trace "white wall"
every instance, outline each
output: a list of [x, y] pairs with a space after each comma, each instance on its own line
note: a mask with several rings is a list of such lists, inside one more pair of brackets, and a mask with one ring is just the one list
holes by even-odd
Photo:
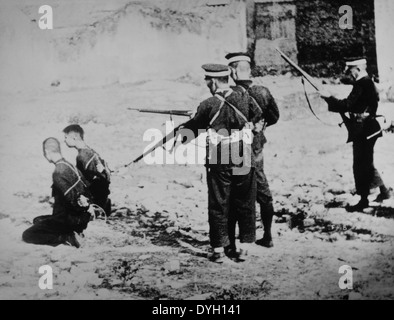
[[[173, 2], [171, 0], [158, 2], [152, 1], [141, 4], [124, 5], [124, 0], [120, 0], [118, 9], [102, 10], [106, 2], [94, 1], [63, 2], [56, 0], [47, 1], [49, 5], [53, 3], [54, 15], [54, 30], [40, 30], [32, 18], [39, 17], [37, 13], [38, 7], [27, 1], [17, 6], [10, 5], [13, 1], [0, 2], [0, 91], [18, 91], [50, 89], [52, 82], [60, 81], [59, 89], [65, 89], [98, 86], [116, 83], [128, 83], [156, 79], [174, 79], [188, 75], [195, 77], [202, 77], [201, 67], [203, 63], [224, 62], [224, 55], [229, 52], [245, 50], [247, 41], [246, 37], [245, 6], [243, 2], [235, 2], [229, 7], [202, 7], [192, 12], [172, 13], [168, 10]], [[156, 3], [161, 5], [160, 10], [152, 10]], [[103, 16], [103, 12], [108, 12], [107, 16]], [[91, 21], [97, 21], [93, 27]], [[99, 19], [91, 20], [97, 15]]]
[[377, 56], [380, 79], [382, 83], [389, 82], [394, 83], [394, 0], [375, 0], [376, 39], [377, 43]]

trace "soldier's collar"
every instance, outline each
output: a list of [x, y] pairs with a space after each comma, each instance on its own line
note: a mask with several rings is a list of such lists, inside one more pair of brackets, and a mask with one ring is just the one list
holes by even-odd
[[66, 162], [68, 162], [63, 158], [60, 159], [54, 163], [56, 165], [63, 162], [63, 163]]
[[362, 73], [361, 71], [356, 80], [357, 81], [358, 81], [368, 76], [369, 76], [367, 72], [366, 71], [362, 71]]
[[223, 94], [227, 95], [233, 91], [229, 86], [228, 88], [222, 89], [217, 89], [215, 93], [216, 94]]
[[253, 83], [253, 81], [251, 80], [237, 80], [235, 81], [236, 85], [244, 87], [246, 89], [248, 89]]

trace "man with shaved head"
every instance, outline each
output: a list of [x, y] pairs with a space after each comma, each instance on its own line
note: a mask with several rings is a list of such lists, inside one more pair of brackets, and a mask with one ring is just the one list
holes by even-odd
[[59, 141], [54, 138], [48, 138], [43, 143], [43, 149], [44, 157], [56, 166], [52, 176], [53, 179], [52, 192], [54, 199], [53, 214], [49, 216], [43, 216], [35, 218], [33, 222], [33, 226], [26, 230], [22, 235], [23, 241], [33, 244], [42, 245], [57, 246], [63, 244], [73, 246], [79, 248], [80, 244], [77, 239], [87, 227], [91, 215], [92, 209], [90, 205], [90, 200], [91, 196], [89, 192], [87, 183], [78, 169], [64, 159], [62, 155]]

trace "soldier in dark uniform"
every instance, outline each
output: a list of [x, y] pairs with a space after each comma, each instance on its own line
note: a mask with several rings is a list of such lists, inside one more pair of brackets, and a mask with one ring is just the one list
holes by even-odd
[[[251, 131], [252, 123], [257, 123], [261, 118], [261, 110], [256, 106], [251, 104], [248, 98], [230, 88], [229, 83], [230, 69], [225, 65], [204, 65], [206, 83], [213, 96], [201, 103], [195, 116], [183, 126], [180, 132], [184, 143], [189, 142], [198, 136], [202, 129], [207, 130], [208, 134], [207, 143], [207, 162], [208, 204], [210, 232], [210, 240], [213, 251], [211, 260], [218, 263], [223, 263], [226, 254], [231, 257], [235, 257], [235, 248], [230, 248], [229, 229], [229, 220], [237, 220], [239, 227], [240, 250], [237, 256], [240, 261], [245, 261], [247, 254], [247, 245], [255, 242], [255, 207], [256, 187], [254, 158], [250, 148], [238, 137], [244, 137]], [[250, 135], [249, 146], [253, 143]], [[235, 159], [240, 155], [241, 161]]]
[[35, 218], [33, 222], [34, 225], [25, 231], [22, 237], [25, 242], [40, 245], [45, 245], [56, 246], [63, 244], [74, 246], [78, 248], [80, 245], [75, 234], [81, 234], [87, 227], [91, 214], [92, 210], [89, 203], [90, 194], [86, 182], [78, 169], [64, 159], [61, 153], [59, 141], [54, 138], [50, 138], [44, 141], [43, 146], [44, 155], [47, 160], [55, 165], [55, 169], [53, 173], [53, 181], [52, 192], [54, 199], [53, 214], [49, 216], [43, 216]]
[[347, 98], [342, 100], [337, 99], [330, 94], [324, 91], [320, 92], [321, 96], [328, 102], [329, 111], [343, 114], [348, 112], [350, 115], [350, 119], [345, 121], [349, 128], [349, 142], [353, 142], [353, 170], [357, 194], [361, 197], [360, 201], [354, 206], [348, 206], [347, 210], [351, 212], [357, 211], [361, 211], [369, 206], [368, 196], [372, 187], [380, 187], [380, 193], [375, 201], [381, 202], [386, 199], [390, 198], [391, 191], [386, 187], [374, 166], [374, 147], [378, 138], [382, 136], [382, 132], [379, 124], [376, 119], [379, 97], [377, 90], [373, 81], [369, 76], [367, 72], [367, 60], [362, 58], [360, 59], [352, 59], [346, 63], [347, 68], [345, 72], [349, 72], [354, 80], [353, 90]]
[[264, 234], [263, 238], [258, 240], [256, 243], [262, 246], [270, 248], [273, 244], [271, 230], [274, 213], [273, 200], [268, 181], [264, 172], [264, 163], [263, 150], [264, 146], [267, 141], [264, 132], [266, 127], [276, 124], [279, 119], [279, 110], [275, 101], [269, 90], [263, 86], [253, 85], [253, 81], [250, 79], [251, 75], [251, 57], [246, 53], [231, 53], [226, 56], [228, 63], [232, 70], [232, 76], [236, 86], [234, 90], [249, 94], [262, 110], [263, 118], [260, 124], [260, 128], [255, 131], [260, 131], [254, 136], [253, 146], [253, 150], [256, 160], [257, 196], [257, 201], [260, 206], [261, 217], [264, 229]]
[[82, 173], [89, 183], [90, 187], [90, 191], [93, 197], [93, 202], [104, 210], [107, 216], [111, 216], [111, 201], [108, 197], [110, 193], [109, 187], [110, 185], [110, 171], [106, 163], [97, 152], [90, 148], [84, 141], [84, 129], [78, 125], [70, 125], [63, 130], [65, 137], [65, 142], [68, 147], [77, 149], [78, 151], [76, 162], [77, 167]]

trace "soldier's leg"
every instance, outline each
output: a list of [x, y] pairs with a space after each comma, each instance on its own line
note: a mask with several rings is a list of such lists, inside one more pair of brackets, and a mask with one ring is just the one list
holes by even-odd
[[108, 198], [110, 193], [109, 186], [109, 184], [105, 181], [101, 181], [97, 180], [97, 181], [91, 184], [90, 189], [91, 192], [93, 197], [93, 202], [104, 210], [106, 215], [109, 216], [111, 215], [111, 200]]
[[358, 195], [363, 199], [367, 198], [369, 194], [369, 187], [368, 182], [371, 178], [371, 172], [369, 172], [370, 161], [367, 149], [366, 147], [367, 145], [366, 141], [361, 140], [353, 142], [353, 171], [356, 189]]
[[383, 181], [383, 180], [374, 165], [374, 147], [376, 143], [378, 138], [373, 138], [369, 140], [368, 139], [366, 147], [367, 151], [367, 152], [370, 156], [369, 157], [370, 161], [371, 171], [373, 171], [373, 174], [371, 174], [371, 181], [369, 182], [370, 188], [380, 188], [380, 193], [374, 201], [379, 202], [381, 202], [390, 198], [391, 196], [392, 191], [388, 188], [386, 186]]
[[374, 143], [371, 144], [369, 140], [363, 139], [361, 140], [353, 141], [353, 171], [356, 189], [357, 194], [361, 197], [360, 201], [356, 205], [347, 207], [347, 210], [351, 212], [357, 211], [361, 211], [369, 206], [369, 202], [368, 198], [374, 175], [375, 175], [375, 169], [373, 165], [373, 149]]
[[264, 161], [262, 152], [261, 150], [261, 154], [256, 155], [256, 169], [257, 191], [257, 201], [260, 206], [260, 210], [261, 218], [264, 229], [264, 234], [263, 238], [257, 241], [257, 244], [267, 247], [273, 247], [272, 236], [271, 231], [274, 213], [273, 202], [272, 195], [270, 190], [268, 181], [264, 172]]
[[36, 224], [41, 222], [52, 218], [54, 216], [50, 215], [46, 215], [44, 216], [40, 216], [33, 219], [33, 224]]
[[274, 210], [272, 198], [268, 197], [267, 197], [265, 201], [258, 204], [260, 204], [260, 208], [263, 226], [264, 228], [264, 234], [263, 238], [258, 240], [256, 243], [259, 245], [270, 248], [273, 247], [272, 232], [271, 232], [274, 213]]
[[22, 234], [22, 238], [24, 242], [32, 244], [53, 246], [55, 247], [62, 244], [68, 244], [74, 246], [79, 247], [79, 245], [75, 238], [74, 233], [61, 226], [56, 222], [47, 219], [37, 223], [28, 229]]
[[235, 209], [234, 211], [234, 205], [233, 207], [231, 203], [233, 196], [231, 193], [230, 198], [229, 214], [228, 227], [229, 241], [230, 243], [228, 247], [224, 249], [226, 249], [226, 253], [229, 257], [230, 256], [234, 255], [236, 251], [236, 233], [237, 217], [237, 213]]
[[230, 245], [229, 234], [229, 211], [231, 180], [231, 170], [224, 170], [219, 167], [210, 167], [207, 171], [208, 195], [208, 208], [210, 232], [210, 238], [211, 246], [215, 249], [223, 249]]
[[256, 196], [256, 182], [255, 169], [252, 168], [249, 174], [240, 176], [233, 176], [232, 191], [232, 200], [231, 204], [236, 212], [237, 219], [239, 227], [239, 237], [240, 243], [254, 243], [256, 240], [256, 214], [255, 210]]
[[248, 245], [254, 243], [256, 240], [256, 213], [255, 209], [256, 201], [256, 181], [255, 170], [253, 167], [250, 172], [246, 175], [233, 176], [232, 193], [232, 199], [231, 206], [233, 210], [235, 210], [239, 228], [240, 251], [236, 253], [236, 257], [240, 262], [248, 259]]

